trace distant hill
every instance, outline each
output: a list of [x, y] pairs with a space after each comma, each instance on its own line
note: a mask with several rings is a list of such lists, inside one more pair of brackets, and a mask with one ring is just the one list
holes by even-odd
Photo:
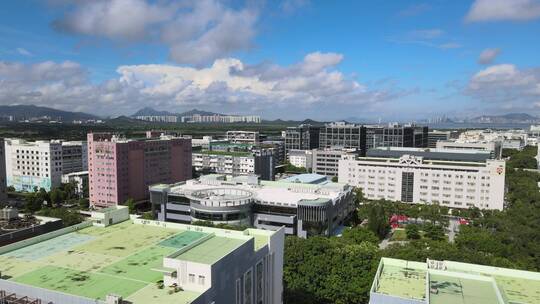
[[139, 110], [132, 115], [131, 116], [131, 117], [144, 116], [173, 116], [177, 115], [176, 113], [172, 113], [167, 111], [158, 111], [150, 107], [146, 107]]
[[176, 116], [180, 117], [187, 116], [191, 116], [196, 114], [205, 116], [216, 115], [226, 115], [212, 112], [193, 109], [189, 111], [181, 113], [175, 113], [167, 111], [159, 111], [154, 109], [150, 107], [146, 107], [139, 110], [130, 116], [131, 117], [144, 116]]
[[177, 114], [182, 117], [183, 116], [191, 116], [196, 114], [204, 116], [219, 115], [225, 115], [227, 114], [223, 114], [211, 112], [194, 109], [180, 114]]
[[66, 121], [81, 120], [85, 120], [100, 119], [97, 116], [81, 112], [74, 112], [59, 110], [51, 108], [32, 105], [18, 105], [8, 106], [4, 105], [0, 107], [0, 116], [2, 117], [13, 116], [15, 120], [34, 119], [32, 118], [48, 117], [52, 120]]
[[508, 113], [510, 114], [498, 115], [485, 115], [466, 120], [467, 122], [478, 123], [536, 123], [540, 122], [540, 118], [531, 115], [526, 113]]

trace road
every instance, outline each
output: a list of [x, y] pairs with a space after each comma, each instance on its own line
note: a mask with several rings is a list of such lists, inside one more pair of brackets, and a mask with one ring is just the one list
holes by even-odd
[[448, 232], [449, 242], [452, 243], [453, 243], [456, 235], [459, 230], [459, 226], [460, 226], [458, 218], [452, 217], [449, 218]]

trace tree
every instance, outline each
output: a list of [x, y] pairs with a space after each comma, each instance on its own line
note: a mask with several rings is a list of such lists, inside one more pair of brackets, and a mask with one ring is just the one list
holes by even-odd
[[51, 202], [52, 206], [60, 206], [62, 202], [64, 196], [61, 190], [57, 188], [54, 188], [49, 194], [50, 200], [50, 204]]
[[369, 290], [379, 262], [378, 247], [368, 242], [362, 242], [358, 244], [353, 244], [346, 242], [345, 238], [333, 237], [315, 237], [303, 239], [295, 237], [287, 237], [286, 244], [284, 270], [284, 282], [285, 288], [284, 297], [285, 303], [304, 304], [319, 304], [336, 303], [340, 304], [351, 303], [367, 303], [369, 296]]
[[442, 226], [430, 223], [428, 223], [424, 225], [424, 230], [423, 228], [425, 237], [426, 237], [432, 240], [438, 241], [443, 240], [447, 237], [445, 237], [444, 229]]
[[368, 228], [373, 232], [381, 239], [382, 239], [386, 236], [390, 229], [389, 221], [384, 208], [380, 203], [369, 204], [368, 211]]
[[82, 222], [85, 219], [76, 211], [72, 211], [68, 209], [63, 207], [57, 208], [50, 208], [49, 207], [42, 209], [38, 214], [49, 217], [58, 218], [62, 220], [64, 227], [71, 226]]
[[411, 240], [420, 239], [421, 236], [419, 230], [418, 225], [414, 224], [410, 224], [405, 227], [406, 233], [407, 238]]
[[80, 198], [78, 201], [78, 205], [80, 209], [85, 210], [87, 210], [89, 207], [89, 202], [88, 198]]
[[363, 242], [367, 242], [374, 245], [378, 245], [379, 241], [378, 237], [372, 231], [365, 228], [356, 227], [354, 228], [348, 228], [343, 231], [342, 237], [344, 242], [352, 244], [359, 244]]
[[130, 198], [128, 198], [124, 203], [124, 205], [128, 206], [128, 209], [130, 214], [134, 214], [136, 211], [136, 207], [134, 199]]
[[33, 213], [40, 210], [42, 207], [43, 202], [36, 193], [29, 193], [25, 198], [25, 209], [27, 213]]
[[331, 179], [331, 181], [337, 183], [338, 181], [338, 177], [337, 176], [333, 176]]

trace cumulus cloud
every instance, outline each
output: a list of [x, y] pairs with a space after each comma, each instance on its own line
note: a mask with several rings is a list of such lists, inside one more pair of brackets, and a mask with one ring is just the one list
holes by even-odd
[[465, 19], [466, 21], [471, 22], [499, 21], [503, 20], [522, 21], [535, 19], [540, 17], [540, 0], [476, 0], [472, 5]]
[[364, 110], [410, 93], [393, 87], [373, 89], [361, 84], [335, 69], [344, 58], [341, 54], [316, 52], [306, 55], [300, 62], [286, 66], [269, 63], [248, 66], [236, 58], [218, 59], [210, 66], [201, 68], [161, 64], [147, 65], [126, 65], [117, 68], [118, 77], [96, 84], [90, 83], [87, 71], [77, 63], [67, 61], [62, 63], [48, 62], [33, 64], [10, 63], [0, 62], [0, 104], [36, 104], [72, 110], [87, 111], [104, 115], [118, 114], [129, 114], [144, 106], [150, 106], [162, 109], [175, 110], [190, 107], [197, 107], [224, 112], [250, 113], [255, 112], [276, 115], [276, 111], [283, 111], [286, 117], [296, 116], [301, 119], [305, 109], [337, 108], [341, 105], [348, 110], [361, 106]]
[[488, 48], [484, 50], [483, 50], [479, 56], [478, 61], [479, 64], [483, 64], [484, 65], [493, 63], [497, 56], [500, 54], [501, 50], [498, 48]]
[[225, 6], [220, 0], [199, 0], [165, 1], [151, 2], [147, 0], [95, 0], [86, 2], [76, 1], [69, 3], [65, 14], [59, 19], [53, 22], [54, 28], [60, 31], [91, 37], [104, 38], [114, 41], [130, 42], [149, 41], [158, 41], [169, 47], [171, 59], [178, 63], [200, 65], [206, 64], [218, 58], [227, 56], [237, 51], [249, 49], [255, 36], [255, 26], [258, 19], [258, 11], [251, 7], [235, 9]]
[[501, 106], [509, 105], [515, 108], [530, 108], [534, 104], [540, 102], [540, 68], [520, 69], [514, 65], [510, 64], [501, 64], [488, 67], [476, 73], [470, 80], [467, 88], [466, 93], [480, 100]]

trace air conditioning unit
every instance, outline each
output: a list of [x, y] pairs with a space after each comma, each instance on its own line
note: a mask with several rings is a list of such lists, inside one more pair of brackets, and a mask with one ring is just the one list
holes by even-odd
[[122, 304], [123, 302], [123, 300], [121, 296], [120, 295], [110, 294], [106, 296], [106, 299], [105, 303], [108, 304]]

